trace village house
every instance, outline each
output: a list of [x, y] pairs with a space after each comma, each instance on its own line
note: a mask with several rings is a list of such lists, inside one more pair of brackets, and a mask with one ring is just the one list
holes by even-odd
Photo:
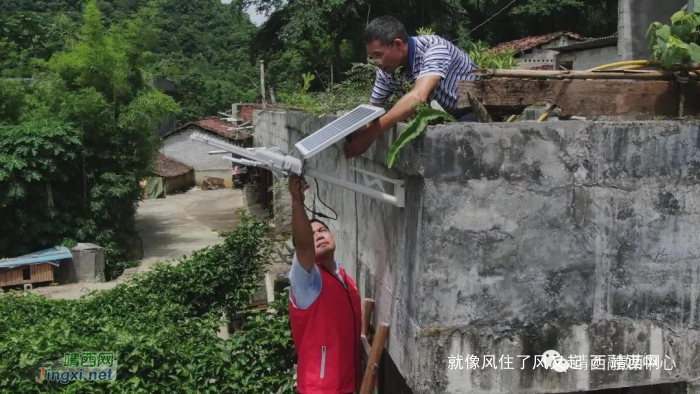
[[236, 126], [230, 122], [216, 118], [209, 118], [186, 124], [163, 135], [161, 153], [171, 159], [194, 168], [194, 175], [196, 184], [201, 185], [207, 177], [223, 179], [225, 187], [232, 187], [232, 163], [222, 159], [222, 155], [209, 155], [210, 151], [216, 150], [211, 147], [195, 141], [190, 138], [193, 133], [204, 133], [224, 140], [229, 143], [243, 147], [252, 147], [252, 136], [245, 128]]
[[557, 48], [579, 42], [584, 40], [581, 36], [575, 33], [566, 31], [561, 31], [537, 36], [529, 37], [499, 44], [491, 49], [496, 52], [507, 50], [512, 50], [516, 51], [515, 58], [518, 62], [518, 69], [529, 69], [552, 70], [554, 66], [555, 60], [557, 53], [553, 48]]
[[580, 70], [587, 70], [601, 65], [613, 63], [619, 61], [620, 57], [618, 50], [618, 33], [610, 36], [586, 40], [555, 48], [552, 49], [556, 51], [554, 69]]

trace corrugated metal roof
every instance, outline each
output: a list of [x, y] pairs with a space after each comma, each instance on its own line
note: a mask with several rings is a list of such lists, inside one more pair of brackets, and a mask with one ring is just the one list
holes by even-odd
[[18, 267], [46, 263], [50, 263], [58, 267], [58, 261], [65, 259], [72, 259], [72, 254], [68, 248], [60, 246], [17, 257], [11, 258], [0, 259], [0, 269], [12, 269]]
[[579, 50], [599, 48], [617, 45], [618, 41], [618, 35], [614, 33], [614, 35], [586, 40], [586, 41], [579, 42], [564, 46], [554, 48], [550, 48], [550, 50], [561, 52], [571, 52]]

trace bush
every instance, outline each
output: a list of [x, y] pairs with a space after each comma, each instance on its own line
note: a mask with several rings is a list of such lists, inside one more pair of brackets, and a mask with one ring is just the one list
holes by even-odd
[[[243, 214], [240, 227], [225, 235], [225, 243], [200, 250], [176, 266], [158, 264], [151, 272], [138, 275], [129, 283], [73, 301], [49, 300], [37, 295], [10, 294], [0, 298], [0, 392], [47, 393], [264, 393], [291, 392], [293, 388], [294, 351], [290, 334], [286, 297], [271, 305], [269, 312], [249, 311], [249, 301], [261, 282], [264, 266], [268, 260], [271, 247], [268, 227]], [[40, 367], [54, 360], [62, 360], [65, 352], [114, 351], [118, 362], [117, 380], [110, 382], [72, 382], [66, 385], [54, 382], [35, 383]], [[238, 312], [248, 316], [241, 332], [234, 333], [229, 340], [218, 339], [217, 334], [224, 311], [229, 317]]]

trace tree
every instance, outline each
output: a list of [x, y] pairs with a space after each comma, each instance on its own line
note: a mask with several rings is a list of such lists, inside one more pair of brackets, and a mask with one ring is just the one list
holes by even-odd
[[294, 0], [284, 3], [279, 0], [241, 0], [240, 7], [254, 6], [259, 11], [270, 14], [279, 12], [284, 14], [284, 23], [279, 32], [281, 39], [290, 42], [314, 41], [314, 39], [326, 40], [330, 41], [332, 52], [332, 65], [335, 75], [339, 76], [344, 67], [342, 63], [342, 47], [343, 41], [349, 38], [358, 39], [361, 35], [368, 2], [367, 0], [342, 1], [338, 0]]
[[[45, 72], [35, 75], [30, 93], [23, 98], [19, 120], [22, 127], [50, 119], [73, 125], [77, 131], [80, 144], [75, 154], [74, 171], [65, 171], [63, 177], [74, 186], [79, 184], [77, 196], [57, 193], [55, 210], [74, 217], [73, 226], [63, 225], [59, 231], [48, 231], [41, 237], [16, 231], [19, 241], [9, 245], [13, 250], [0, 250], [1, 255], [13, 255], [40, 247], [52, 246], [63, 238], [94, 242], [106, 248], [109, 263], [128, 258], [127, 247], [135, 234], [134, 221], [136, 206], [141, 194], [139, 181], [149, 175], [160, 141], [155, 133], [158, 122], [165, 117], [178, 111], [178, 107], [171, 98], [156, 90], [143, 76], [141, 68], [147, 64], [148, 53], [140, 46], [148, 41], [134, 40], [135, 29], [146, 26], [148, 13], [141, 14], [105, 29], [96, 0], [89, 0], [85, 7], [80, 37], [74, 47], [53, 56], [48, 62]], [[12, 200], [14, 204], [5, 204], [0, 208], [29, 215], [36, 215], [46, 223], [52, 223], [51, 216], [56, 212], [32, 210], [20, 205], [26, 202]], [[40, 201], [48, 197], [40, 193], [26, 198]], [[9, 138], [9, 133], [0, 138]]]

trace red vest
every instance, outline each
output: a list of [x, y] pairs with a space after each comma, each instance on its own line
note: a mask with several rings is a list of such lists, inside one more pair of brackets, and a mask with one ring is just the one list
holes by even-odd
[[361, 343], [360, 339], [361, 321], [361, 312], [359, 292], [354, 281], [348, 276], [343, 268], [338, 271], [348, 287], [346, 288], [337, 277], [318, 264], [322, 279], [322, 288], [318, 297], [308, 309], [297, 309], [290, 300], [290, 316], [292, 335], [298, 357], [297, 372], [297, 391], [306, 394], [327, 394], [352, 393], [360, 390], [361, 378]]

